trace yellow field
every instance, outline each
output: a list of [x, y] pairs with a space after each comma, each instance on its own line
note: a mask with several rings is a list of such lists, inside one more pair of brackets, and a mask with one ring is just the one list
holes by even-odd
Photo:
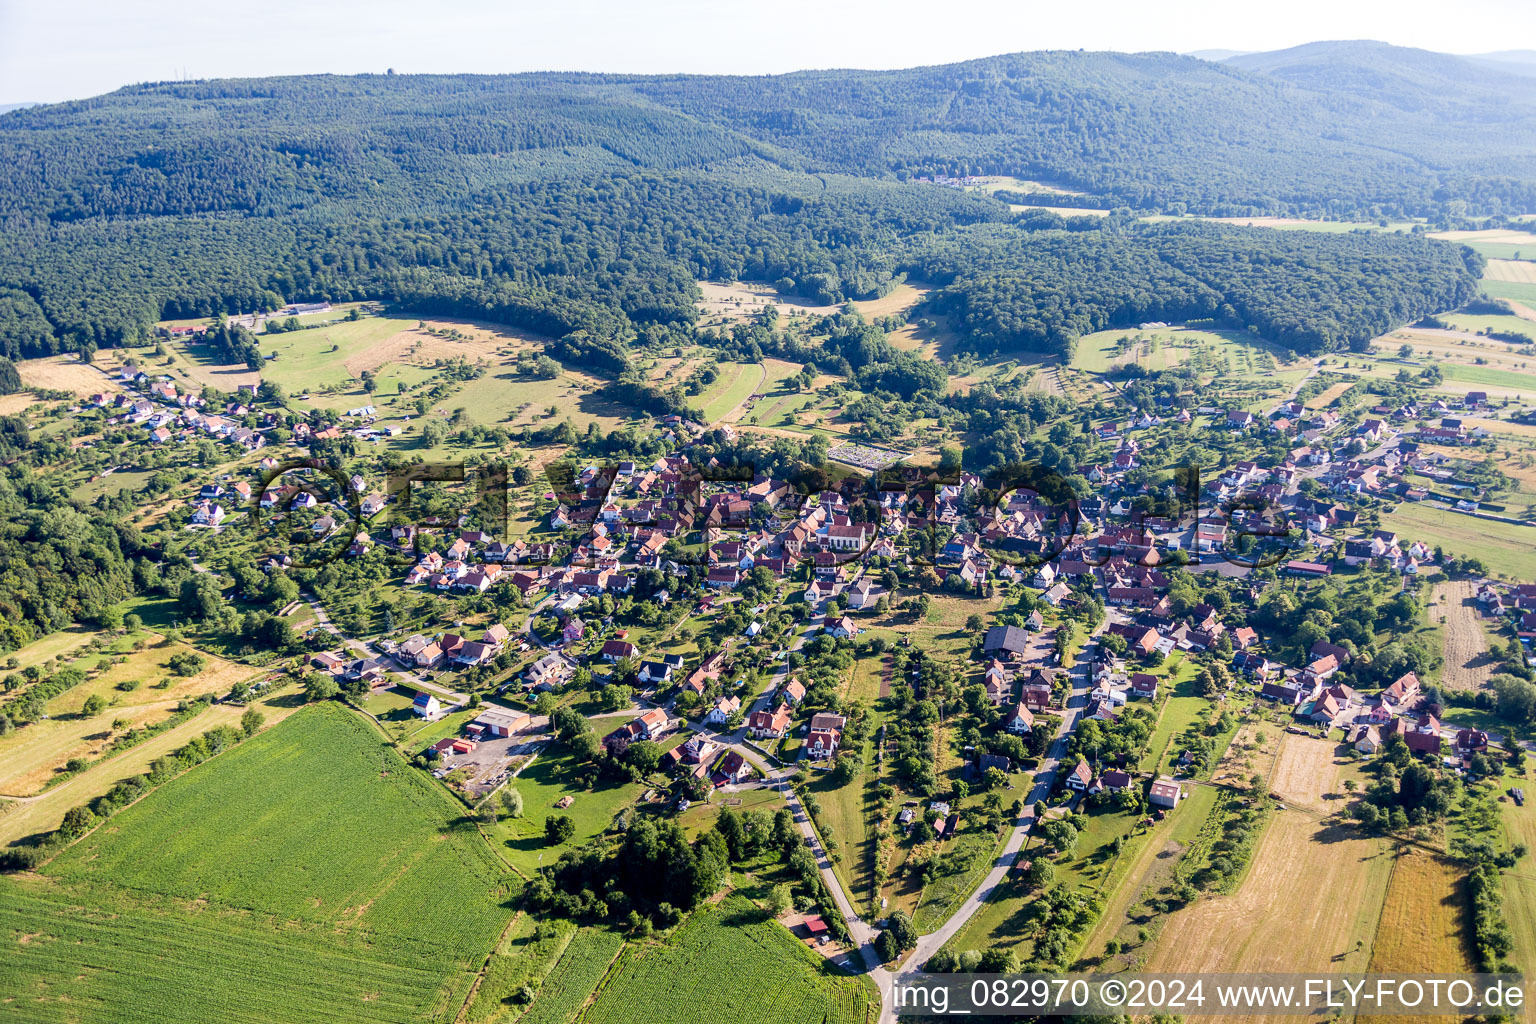
[[1487, 263], [1484, 274], [1486, 279], [1511, 283], [1525, 283], [1536, 284], [1536, 263], [1525, 261], [1490, 259]]
[[925, 299], [930, 289], [902, 282], [886, 296], [877, 299], [857, 301], [851, 304], [868, 319], [873, 320], [879, 317], [889, 316], [914, 307]]
[[[195, 737], [219, 725], [237, 725], [245, 709], [234, 705], [215, 705], [204, 713], [181, 725], [128, 750], [69, 779], [39, 796], [20, 800], [0, 798], [0, 845], [6, 845], [26, 836], [56, 828], [70, 808], [84, 804], [110, 790], [119, 780], [143, 773], [154, 760], [181, 747]], [[303, 705], [299, 702], [273, 693], [255, 705], [266, 718], [266, 728], [277, 723]]]
[[1489, 419], [1477, 418], [1464, 418], [1462, 422], [1469, 430], [1480, 427], [1492, 433], [1507, 435], [1520, 438], [1536, 438], [1536, 425]]
[[1429, 237], [1443, 240], [1467, 243], [1475, 242], [1520, 245], [1529, 245], [1536, 244], [1536, 234], [1508, 229], [1489, 229], [1487, 230], [1469, 230], [1436, 232], [1430, 233]]
[[1473, 972], [1475, 953], [1467, 925], [1468, 909], [1458, 887], [1462, 872], [1455, 863], [1417, 847], [1405, 846], [1395, 856], [1393, 871], [1368, 971], [1384, 973]]
[[1321, 409], [1326, 407], [1354, 386], [1355, 380], [1349, 380], [1336, 383], [1306, 402], [1305, 407], [1309, 409]]
[[[72, 758], [94, 759], [103, 753], [113, 738], [129, 729], [151, 725], [173, 715], [179, 702], [172, 700], [112, 710], [91, 718], [78, 717], [52, 718], [14, 731], [0, 740], [0, 796], [17, 797], [31, 796], [43, 790], [48, 781]], [[113, 730], [114, 721], [124, 721], [122, 728]]]
[[[1397, 853], [1368, 969], [1371, 973], [1402, 974], [1473, 972], [1475, 955], [1467, 925], [1467, 906], [1458, 890], [1461, 873], [1454, 863], [1414, 847], [1404, 847]], [[1378, 1024], [1433, 1020], [1450, 1021], [1458, 1017], [1363, 1015], [1356, 1020]]]
[[1048, 206], [1029, 204], [1022, 204], [1008, 203], [1009, 209], [1016, 213], [1031, 210], [1039, 210], [1058, 214], [1063, 217], [1078, 217], [1082, 216], [1095, 217], [1106, 217], [1111, 211], [1102, 209]]
[[[1151, 971], [1213, 971], [1217, 972], [1316, 971], [1331, 973], [1365, 970], [1391, 871], [1391, 858], [1383, 842], [1352, 827], [1323, 821], [1324, 813], [1338, 810], [1338, 803], [1326, 798], [1337, 790], [1338, 774], [1333, 743], [1285, 734], [1272, 786], [1284, 799], [1286, 810], [1276, 812], [1259, 843], [1250, 870], [1236, 893], [1200, 901], [1172, 915], [1158, 937], [1144, 969]], [[1248, 1020], [1234, 1015], [1223, 1020]]]
[[99, 392], [115, 393], [123, 390], [117, 383], [100, 370], [80, 362], [74, 355], [62, 355], [38, 359], [24, 360], [16, 364], [23, 383], [29, 388], [66, 391], [82, 397]]
[[37, 399], [29, 392], [24, 391], [0, 397], [0, 415], [14, 415], [22, 412], [30, 406], [36, 403]]
[[[48, 717], [0, 737], [0, 796], [34, 796], [72, 758], [92, 759], [102, 753], [113, 738], [132, 727], [141, 727], [170, 717], [181, 699], [209, 693], [223, 695], [237, 681], [258, 675], [257, 670], [208, 655], [203, 671], [187, 678], [170, 674], [167, 663], [173, 655], [192, 650], [182, 643], [165, 645], [154, 635], [147, 648], [125, 654], [126, 661], [109, 667], [48, 703]], [[23, 650], [27, 664], [37, 664], [80, 646], [91, 634], [63, 633], [69, 646], [40, 642]], [[87, 697], [98, 694], [108, 701], [107, 709], [90, 719], [79, 715]], [[117, 685], [131, 679], [141, 684], [132, 691], [119, 690]], [[79, 662], [80, 667], [94, 667], [96, 655], [85, 655]], [[122, 729], [112, 729], [114, 720], [123, 720]]]
[[1482, 624], [1482, 618], [1474, 599], [1475, 585], [1470, 581], [1462, 580], [1443, 583], [1435, 588], [1430, 614], [1433, 620], [1444, 619], [1444, 664], [1441, 682], [1450, 689], [1475, 690], [1485, 686], [1496, 663], [1488, 655], [1488, 639]]

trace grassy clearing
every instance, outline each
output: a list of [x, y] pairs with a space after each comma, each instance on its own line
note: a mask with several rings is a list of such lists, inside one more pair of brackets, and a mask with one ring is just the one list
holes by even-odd
[[815, 779], [808, 788], [822, 807], [821, 823], [824, 837], [826, 828], [830, 826], [841, 858], [832, 864], [834, 870], [845, 889], [857, 903], [873, 895], [873, 877], [871, 873], [871, 844], [874, 840], [869, 818], [874, 805], [869, 789], [873, 778], [869, 765], [872, 757], [867, 751], [864, 766], [850, 782], [840, 787], [832, 785], [829, 777], [823, 776]]
[[[496, 827], [495, 836], [503, 841], [507, 857], [518, 869], [527, 873], [538, 869], [541, 854], [546, 863], [551, 864], [570, 846], [579, 846], [608, 829], [616, 813], [637, 801], [649, 786], [645, 783], [616, 782], [606, 777], [601, 778], [594, 789], [585, 789], [579, 777], [581, 767], [570, 753], [555, 744], [545, 750], [511, 782], [523, 796], [525, 809], [522, 818], [506, 820]], [[545, 819], [554, 814], [569, 815], [575, 823], [576, 831], [568, 846], [549, 846], [545, 838]], [[569, 796], [574, 802], [565, 809], [556, 808], [555, 803]], [[611, 719], [599, 732], [619, 727], [620, 719]]]
[[807, 949], [744, 897], [729, 896], [717, 906], [702, 907], [665, 943], [630, 946], [581, 1019], [587, 1024], [624, 1024], [635, 1019], [639, 1007], [647, 1024], [679, 1024], [696, 1020], [701, 1006], [709, 1006], [711, 1016], [730, 1021], [752, 1021], [761, 1024], [833, 1024], [864, 1022], [871, 1009], [871, 991], [865, 982], [847, 975]]
[[1408, 538], [1443, 547], [1445, 551], [1458, 555], [1475, 557], [1483, 561], [1491, 573], [1521, 580], [1536, 579], [1536, 528], [1477, 518], [1419, 503], [1403, 502], [1395, 510], [1381, 514], [1382, 527], [1396, 530]]
[[765, 380], [766, 371], [762, 364], [721, 363], [719, 377], [698, 399], [703, 402], [702, 412], [706, 423], [714, 423], [724, 418], [758, 390]]
[[[509, 889], [489, 847], [440, 791], [401, 760], [363, 719], [337, 705], [309, 709], [167, 784], [64, 852], [41, 875], [0, 881], [0, 931], [31, 937], [0, 964], [0, 990], [35, 993], [30, 1020], [76, 1020], [109, 1010], [113, 1021], [300, 1021], [343, 1014], [351, 1021], [451, 1020], [506, 919]], [[260, 964], [262, 985], [247, 984], [252, 964]]]
[[462, 408], [467, 419], [484, 426], [503, 424], [516, 427], [556, 424], [568, 417], [578, 429], [585, 430], [588, 424], [595, 422], [604, 430], [610, 430], [631, 418], [632, 412], [595, 394], [601, 382], [585, 375], [568, 372], [549, 380], [534, 379], [519, 375], [506, 368], [494, 368], [478, 379], [468, 381], [433, 408], [436, 413], [447, 414]]

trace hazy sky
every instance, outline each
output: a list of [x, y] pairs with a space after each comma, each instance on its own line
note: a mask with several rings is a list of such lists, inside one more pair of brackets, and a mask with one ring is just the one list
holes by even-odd
[[546, 0], [254, 0], [0, 0], [0, 103], [76, 99], [139, 81], [324, 72], [504, 72], [539, 70], [766, 73], [825, 67], [905, 67], [1042, 47], [1135, 50], [1274, 49], [1314, 40], [1366, 38], [1457, 53], [1536, 48], [1536, 0], [1292, 0], [1280, 4], [1233, 0], [767, 0]]

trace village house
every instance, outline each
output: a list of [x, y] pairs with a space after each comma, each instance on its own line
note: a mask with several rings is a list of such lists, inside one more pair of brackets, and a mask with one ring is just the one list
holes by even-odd
[[413, 701], [413, 710], [419, 717], [429, 720], [434, 720], [442, 715], [442, 706], [437, 697], [429, 693], [423, 691], [417, 693]]
[[1027, 704], [1021, 702], [1016, 705], [1012, 716], [1008, 719], [1006, 727], [1009, 732], [1019, 736], [1028, 733], [1033, 729], [1035, 719]]
[[791, 721], [791, 713], [788, 705], [781, 705], [772, 711], [758, 711], [751, 714], [748, 723], [748, 734], [755, 738], [778, 738], [783, 736]]
[[723, 726], [727, 724], [733, 715], [737, 713], [741, 707], [741, 701], [739, 697], [718, 697], [703, 719], [706, 724]]

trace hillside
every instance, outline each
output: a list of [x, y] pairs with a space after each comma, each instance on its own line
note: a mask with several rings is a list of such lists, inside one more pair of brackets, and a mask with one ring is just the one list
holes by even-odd
[[1317, 94], [1343, 94], [1439, 124], [1459, 133], [1476, 133], [1481, 146], [1499, 145], [1499, 139], [1479, 133], [1482, 127], [1501, 126], [1510, 129], [1509, 151], [1528, 154], [1532, 118], [1536, 116], [1536, 91], [1528, 79], [1490, 62], [1369, 41], [1311, 43], [1284, 50], [1233, 56], [1224, 62], [1229, 66], [1279, 79]]
[[[653, 341], [692, 329], [698, 280], [768, 282], [822, 304], [878, 297], [913, 272], [947, 285], [959, 229], [1019, 219], [997, 198], [917, 182], [927, 176], [983, 173], [1059, 183], [1083, 194], [1055, 196], [1055, 204], [1214, 214], [1442, 215], [1446, 195], [1467, 209], [1536, 209], [1536, 171], [1518, 176], [1536, 150], [1536, 119], [1450, 118], [1448, 111], [1489, 106], [1490, 86], [1425, 79], [1421, 109], [1388, 108], [1338, 65], [1403, 64], [1409, 51], [1366, 49], [1329, 58], [1274, 56], [1257, 71], [1177, 55], [1040, 52], [890, 72], [818, 71], [764, 78], [542, 74], [507, 76], [325, 76], [140, 85], [92, 99], [0, 115], [0, 354], [18, 357], [142, 342], [155, 321], [269, 307], [297, 299], [384, 300], [418, 312], [483, 317], [559, 338], [581, 331], [583, 340], [554, 354], [621, 372], [625, 347], [649, 324]], [[1151, 254], [1117, 261], [1112, 272], [1091, 261], [1106, 238], [1157, 234], [1126, 218], [1070, 225], [1029, 216], [1019, 236], [1051, 241], [1045, 277], [1059, 290], [1022, 309], [1014, 292], [990, 286], [1024, 264], [1013, 244], [961, 255], [973, 300], [948, 292], [966, 311], [968, 348], [1067, 352], [1078, 334], [1150, 314], [1197, 310], [1303, 351], [1362, 343], [1366, 335], [1465, 300], [1477, 269], [1450, 248], [1408, 239], [1309, 242], [1304, 258], [1276, 251], [1294, 244], [1235, 228], [1179, 236], [1191, 265], [1173, 269]], [[1234, 261], [1285, 266], [1235, 293], [1209, 271]], [[1323, 287], [1304, 327], [1281, 327], [1273, 313], [1315, 279]], [[229, 359], [251, 360], [255, 346], [231, 340]]]
[[[378, 207], [447, 197], [494, 184], [631, 168], [706, 167], [749, 155], [792, 169], [870, 175], [975, 172], [1044, 178], [1146, 210], [1179, 204], [1195, 212], [1257, 214], [1322, 208], [1325, 203], [1425, 213], [1446, 173], [1495, 153], [1536, 151], [1524, 80], [1451, 57], [1371, 43], [1320, 43], [1274, 53], [1241, 55], [1221, 64], [1165, 53], [1037, 52], [898, 71], [818, 71], [766, 77], [531, 74], [504, 76], [325, 76], [140, 85], [89, 100], [13, 111], [0, 119], [0, 212], [73, 219], [102, 215], [238, 210], [270, 213], [340, 200]], [[1459, 125], [1469, 109], [1483, 109], [1493, 97], [1522, 102], [1500, 115]], [[1500, 185], [1510, 200], [1528, 201], [1530, 180]], [[1400, 92], [1393, 114], [1383, 117], [1383, 98]]]

